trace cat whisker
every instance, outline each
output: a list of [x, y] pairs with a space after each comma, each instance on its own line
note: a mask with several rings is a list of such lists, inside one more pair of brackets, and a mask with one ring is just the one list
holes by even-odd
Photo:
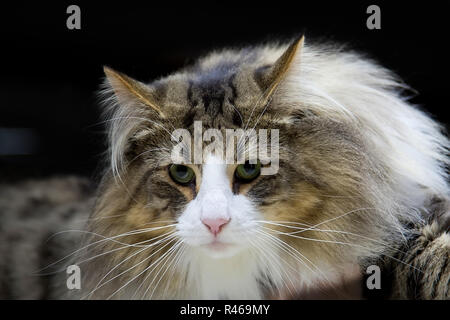
[[166, 228], [175, 226], [177, 224], [170, 224], [172, 225], [168, 225], [151, 228], [147, 228], [134, 230], [115, 236], [111, 237], [107, 237], [103, 235], [93, 232], [85, 230], [81, 230], [75, 229], [61, 231], [54, 234], [46, 240], [48, 241], [52, 238], [56, 236], [64, 233], [75, 232], [82, 233], [99, 237], [103, 238], [103, 240], [108, 240], [122, 244], [126, 245], [128, 244], [115, 240], [115, 238], [131, 235], [134, 235], [164, 229]]
[[[305, 256], [296, 249], [291, 246], [284, 241], [266, 232], [258, 230], [257, 232], [259, 232], [263, 235], [267, 236], [268, 238], [273, 240], [275, 244], [279, 244], [280, 249], [281, 249], [290, 255], [295, 259], [304, 265], [309, 270], [315, 274], [318, 272], [328, 281], [329, 281], [327, 276], [311, 261]], [[303, 259], [304, 259], [312, 265], [317, 271], [311, 269]], [[293, 250], [297, 255], [292, 253]], [[297, 257], [299, 256], [303, 258], [301, 258]]]
[[[141, 275], [148, 270], [154, 265], [170, 253], [173, 248], [173, 246], [176, 246], [180, 241], [181, 240], [177, 240], [177, 242], [166, 252], [154, 262], [151, 264], [138, 274], [128, 281], [118, 289], [116, 290], [110, 295], [105, 300], [109, 300], [115, 295], [127, 286]], [[147, 260], [156, 253], [156, 252], [151, 255], [132, 267], [132, 269], [139, 265]], [[172, 240], [160, 249], [157, 252], [169, 244]], [[126, 272], [130, 270], [130, 269], [127, 270], [123, 272]], [[111, 281], [112, 279], [108, 280]]]
[[[144, 122], [149, 122], [153, 125], [155, 125], [161, 128], [167, 132], [167, 133], [171, 134], [170, 131], [161, 124], [151, 119], [147, 118], [140, 117], [134, 116], [117, 116], [119, 117], [114, 117], [101, 121], [93, 125], [98, 125], [107, 123], [108, 122], [112, 122], [118, 120], [127, 120], [131, 119], [140, 120]], [[175, 128], [172, 123], [169, 122], [173, 129], [175, 129]]]
[[[176, 231], [171, 231], [169, 232], [153, 238], [151, 239], [145, 240], [138, 242], [124, 245], [124, 246], [103, 252], [92, 257], [90, 257], [80, 261], [74, 261], [73, 263], [77, 265], [80, 265], [84, 263], [95, 259], [102, 256], [127, 248], [138, 247], [149, 248], [159, 243], [152, 243], [147, 245], [143, 245], [141, 244], [146, 243], [154, 241], [162, 237], [167, 236]], [[55, 274], [61, 272], [65, 272], [67, 268], [63, 268], [52, 272], [34, 274], [38, 276], [43, 276]]]
[[230, 104], [238, 114], [240, 118], [242, 124], [244, 121], [242, 115], [238, 108], [233, 104]]
[[109, 237], [104, 236], [96, 233], [83, 230], [67, 230], [59, 232], [53, 235], [46, 240], [48, 242], [52, 238], [60, 234], [68, 232], [77, 232], [94, 235], [103, 238], [103, 239], [91, 243], [76, 250], [62, 258], [50, 264], [43, 268], [36, 271], [37, 273], [49, 268], [61, 262], [79, 252], [100, 243], [107, 241], [111, 241], [116, 242], [123, 245], [134, 246], [129, 244], [114, 240], [114, 239], [127, 236], [132, 235], [149, 232], [174, 226], [177, 224], [172, 224], [164, 226], [153, 228], [147, 228], [138, 230], [134, 230], [123, 233], [115, 236]]
[[138, 225], [141, 226], [147, 225], [151, 224], [164, 223], [170, 223], [170, 226], [176, 226], [176, 223], [178, 223], [174, 220], [160, 220], [158, 221], [150, 222]]
[[[301, 225], [308, 227], [309, 227], [313, 226], [311, 224], [295, 222], [293, 221], [285, 221], [267, 220], [256, 220], [253, 222], [260, 223], [275, 224], [277, 223], [282, 225], [284, 223], [288, 223], [292, 224]], [[288, 227], [295, 228], [297, 228], [293, 226], [290, 226]], [[300, 227], [297, 227], [298, 228], [300, 229]], [[304, 229], [303, 227], [302, 229]]]
[[[325, 243], [330, 243], [335, 244], [352, 246], [362, 248], [368, 250], [371, 248], [358, 244], [346, 242], [330, 240], [320, 239], [316, 239], [307, 237], [303, 237], [286, 233], [280, 232], [280, 231], [269, 228], [266, 229], [270, 229], [278, 234], [282, 234], [287, 236], [304, 240], [306, 240]], [[380, 253], [380, 254], [406, 265], [422, 273], [424, 272], [422, 270], [415, 267], [414, 266], [394, 257], [384, 253]]]
[[[78, 265], [87, 262], [104, 255], [117, 251], [127, 248], [134, 247], [140, 247], [147, 248], [152, 247], [160, 243], [158, 242], [159, 241], [155, 242], [152, 241], [154, 241], [160, 238], [166, 237], [174, 233], [176, 231], [171, 231], [169, 232], [161, 235], [147, 240], [145, 240], [128, 245], [118, 248], [113, 249], [94, 256], [81, 261], [76, 263]], [[146, 245], [141, 245], [144, 243], [149, 243], [149, 242], [153, 242]]]
[[[285, 263], [288, 267], [292, 268], [295, 273], [295, 269], [282, 257], [277, 257], [273, 254], [271, 250], [264, 250], [254, 243], [252, 240], [248, 239], [248, 240], [265, 258], [265, 262], [273, 266], [274, 261], [279, 268], [275, 268], [271, 267], [266, 269], [269, 271], [269, 279], [273, 278], [272, 270], [278, 270], [278, 275], [282, 282], [284, 287], [288, 288], [289, 292], [292, 294], [290, 287], [287, 284], [284, 278], [281, 273], [282, 271], [286, 275], [286, 279], [288, 279], [293, 287], [295, 287], [294, 282], [293, 284], [292, 278], [281, 264], [281, 262]], [[257, 239], [262, 242], [264, 242], [267, 246], [271, 246], [267, 240], [260, 236], [256, 235]], [[270, 255], [270, 257], [266, 255], [266, 251]], [[280, 292], [278, 287], [277, 290]]]
[[115, 266], [106, 274], [102, 278], [91, 292], [82, 298], [83, 299], [87, 297], [89, 297], [99, 289], [122, 275], [135, 268], [139, 265], [143, 263], [152, 257], [160, 251], [167, 246], [174, 240], [176, 240], [176, 235], [171, 235], [164, 239], [159, 241], [163, 242], [167, 242], [162, 247], [155, 251], [150, 255], [131, 267], [122, 272], [105, 282], [103, 282], [107, 277], [110, 274], [121, 265], [125, 262], [144, 251], [150, 249], [149, 247], [139, 250], [122, 261]]
[[[148, 271], [147, 272], [148, 273], [145, 277], [141, 282], [141, 283], [131, 298], [131, 299], [135, 299], [134, 298], [144, 284], [147, 279], [151, 274], [158, 266], [163, 260], [161, 260], [152, 268], [153, 269], [149, 271], [147, 270], [149, 269], [145, 269], [144, 272]], [[167, 253], [173, 251], [177, 246], [177, 245], [180, 241], [177, 242], [177, 243], [170, 248], [167, 252]], [[167, 263], [168, 260], [167, 259], [163, 266]]]
[[[106, 219], [115, 218], [125, 216], [129, 214], [130, 213], [123, 213], [125, 214], [121, 214], [102, 216], [93, 218], [79, 219], [75, 219], [75, 221], [94, 221]], [[139, 226], [151, 224], [161, 223], [164, 222], [168, 222], [173, 223], [177, 221], [173, 220], [161, 220], [159, 221], [151, 222], [140, 225]]]
[[180, 248], [184, 242], [180, 241], [178, 246], [173, 250], [171, 254], [166, 257], [166, 261], [162, 267], [160, 268], [145, 292], [144, 292], [143, 296], [146, 296], [147, 293], [151, 287], [154, 281], [158, 276], [159, 274], [163, 269], [166, 263], [170, 260], [170, 262], [168, 266], [164, 269], [164, 271], [159, 278], [159, 279], [156, 283], [149, 297], [149, 299], [151, 299], [159, 284], [162, 279], [167, 272], [169, 268], [173, 263], [174, 262], [177, 255], [178, 255], [180, 251], [179, 247]]
[[[270, 103], [271, 98], [265, 105], [265, 106], [257, 119], [257, 120], [254, 125], [252, 129], [253, 130], [255, 129], [261, 118], [263, 116], [267, 109], [270, 104]], [[275, 92], [277, 89], [276, 87]]]
[[[116, 182], [117, 184], [117, 179], [119, 180], [122, 185], [126, 188], [126, 187], [121, 177], [120, 172], [122, 171], [122, 167], [121, 158], [116, 157], [117, 150], [112, 149], [111, 152], [112, 154], [111, 159], [111, 163], [113, 175]], [[125, 117], [117, 117], [109, 119], [109, 121], [114, 120], [124, 120], [135, 119], [140, 120], [144, 122], [149, 122], [153, 125], [159, 127], [169, 134], [171, 138], [170, 143], [174, 146], [176, 145], [172, 142], [174, 141], [178, 141], [169, 130], [159, 123], [155, 121], [150, 119], [133, 116], [127, 116]], [[172, 124], [171, 124], [174, 130], [176, 130], [175, 129]], [[130, 197], [132, 196], [129, 193]], [[181, 142], [184, 143], [185, 145], [185, 142]]]
[[[381, 241], [365, 236], [356, 233], [338, 230], [330, 229], [322, 229], [314, 228], [314, 229], [292, 226], [288, 226], [290, 225], [279, 223], [266, 221], [262, 223], [264, 223], [293, 229], [298, 229], [298, 231], [288, 232], [284, 234], [289, 235], [293, 235], [301, 233], [307, 231], [312, 230], [320, 232], [331, 233], [336, 233], [353, 236], [369, 240], [379, 244], [383, 245], [388, 248], [392, 249], [401, 253], [405, 253], [405, 252], [394, 247], [389, 245], [388, 243]], [[285, 222], [288, 223], [295, 223], [293, 222]]]
[[86, 221], [86, 222], [90, 221], [94, 221], [106, 219], [119, 217], [127, 215], [127, 213], [123, 213], [125, 214], [120, 214], [107, 216], [101, 217], [90, 218], [80, 219], [75, 219], [75, 221]]
[[[246, 131], [250, 122], [254, 112], [256, 108], [259, 104], [261, 100], [269, 91], [270, 87], [268, 88], [267, 88], [260, 94], [256, 100], [255, 98], [255, 102], [252, 108], [252, 110], [247, 120], [247, 122], [244, 129], [244, 133]], [[242, 135], [244, 136], [241, 136], [237, 144], [237, 150], [240, 150], [242, 138], [246, 135]]]
[[[175, 262], [171, 269], [171, 271], [169, 275], [168, 276], [169, 279], [171, 279], [175, 272], [178, 268], [179, 264], [181, 263], [181, 259], [184, 258], [184, 255], [186, 251], [186, 246], [182, 246], [180, 250], [179, 251], [178, 257], [175, 258]], [[170, 282], [166, 282], [166, 283], [162, 297], [167, 297], [167, 295], [166, 295]], [[144, 297], [141, 298], [144, 299]]]
[[331, 218], [321, 222], [317, 224], [305, 229], [305, 231], [310, 230], [311, 230], [314, 228], [315, 228], [320, 225], [331, 222], [344, 217], [353, 213], [366, 210], [379, 210], [378, 208], [372, 207], [368, 207], [366, 208], [360, 208], [349, 211], [336, 217]]

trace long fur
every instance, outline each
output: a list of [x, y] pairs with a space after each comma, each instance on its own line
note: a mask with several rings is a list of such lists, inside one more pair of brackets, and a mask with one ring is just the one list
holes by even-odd
[[[297, 120], [292, 116], [296, 111], [309, 115], [313, 122], [317, 117], [325, 125], [338, 132], [343, 124], [345, 133], [354, 138], [360, 158], [342, 156], [341, 161], [347, 160], [348, 167], [330, 167], [329, 171], [339, 173], [333, 181], [332, 176], [328, 182], [354, 195], [360, 203], [371, 206], [369, 215], [356, 220], [345, 219], [335, 225], [347, 230], [368, 230], [371, 241], [361, 240], [363, 245], [346, 250], [317, 245], [317, 249], [310, 252], [315, 258], [319, 255], [329, 256], [329, 260], [321, 265], [325, 273], [331, 274], [334, 267], [333, 262], [341, 253], [340, 263], [347, 258], [349, 262], [363, 261], [381, 255], [391, 254], [390, 246], [406, 240], [410, 235], [405, 227], [408, 223], [419, 224], [426, 219], [428, 208], [426, 204], [430, 198], [449, 199], [448, 172], [447, 173], [449, 142], [442, 126], [417, 107], [410, 104], [404, 93], [408, 88], [391, 72], [370, 59], [337, 46], [311, 45], [306, 43], [293, 62], [279, 86], [275, 91], [269, 106], [276, 106], [276, 111], [262, 109], [262, 121], [293, 127]], [[163, 127], [167, 131], [173, 124], [160, 117], [124, 92], [120, 93], [110, 79], [102, 94], [106, 96], [107, 116], [110, 120], [110, 159], [112, 175], [118, 177], [127, 170], [125, 156], [129, 150], [129, 141], [143, 136], [152, 135]], [[177, 84], [169, 94], [185, 99], [189, 81], [205, 74], [215, 75], [215, 69], [227, 75], [237, 70], [243, 70], [237, 77], [241, 87], [252, 95], [253, 84], [247, 84], [242, 78], [249, 77], [255, 69], [274, 64], [286, 49], [287, 45], [266, 45], [248, 49], [219, 51], [203, 58], [195, 66], [154, 82], [168, 85]], [[193, 263], [185, 263], [185, 268], [190, 270], [189, 277], [197, 286], [196, 293], [191, 294], [203, 298], [220, 297], [220, 292], [211, 288], [198, 288], [198, 278], [195, 273], [208, 274], [207, 270], [198, 271], [204, 267], [193, 268]], [[281, 206], [286, 214], [294, 215], [307, 210], [307, 200], [295, 199], [289, 202], [296, 208]], [[350, 207], [350, 201], [345, 205], [340, 202], [330, 200], [325, 217], [332, 221], [332, 215]], [[179, 103], [161, 109], [169, 115], [163, 118], [172, 119], [183, 110]], [[257, 266], [247, 273], [269, 276], [276, 273], [277, 265], [268, 265], [268, 270], [258, 270]], [[231, 297], [261, 297], [261, 293], [256, 288], [253, 293], [228, 292]], [[297, 186], [301, 192], [310, 192], [311, 198], [318, 197], [318, 192], [309, 186]], [[318, 279], [309, 274], [301, 280], [309, 285]], [[241, 112], [245, 120], [251, 118], [253, 111], [243, 108]], [[230, 266], [250, 266], [251, 262], [234, 261]], [[217, 278], [234, 272], [230, 269], [221, 273], [213, 272]], [[271, 255], [286, 255], [273, 247]], [[148, 88], [152, 95], [157, 86], [151, 83]], [[329, 143], [328, 152], [333, 145], [332, 137], [324, 142]], [[347, 140], [342, 146], [353, 152]], [[274, 276], [275, 287], [282, 285]], [[366, 165], [365, 169], [358, 167], [360, 162]], [[194, 290], [195, 284], [185, 286]], [[257, 283], [258, 275], [252, 279]], [[250, 289], [255, 284], [247, 284]], [[363, 186], [357, 184], [363, 180]]]

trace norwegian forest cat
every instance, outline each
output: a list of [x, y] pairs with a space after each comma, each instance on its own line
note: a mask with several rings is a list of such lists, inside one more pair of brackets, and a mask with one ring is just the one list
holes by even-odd
[[[77, 177], [62, 177], [1, 187], [0, 210], [0, 298], [152, 299], [251, 299], [307, 297], [307, 292], [339, 287], [341, 278], [354, 269], [362, 287], [366, 285], [361, 276], [371, 264], [380, 267], [387, 298], [414, 299], [449, 299], [449, 232], [448, 141], [439, 124], [407, 101], [403, 93], [408, 88], [390, 72], [367, 58], [333, 45], [305, 44], [303, 37], [286, 44], [277, 44], [214, 52], [191, 66], [146, 85], [109, 68], [105, 68], [106, 80], [102, 94], [109, 131], [108, 165], [95, 193], [91, 182]], [[252, 157], [252, 149], [240, 139], [232, 140], [221, 153], [209, 150], [208, 145], [219, 138], [192, 141], [173, 137], [178, 128], [194, 136], [198, 123], [204, 131], [214, 129], [225, 137], [228, 129], [268, 129], [271, 133], [266, 142], [271, 160]], [[66, 267], [72, 263], [80, 267], [81, 289], [68, 290]], [[231, 162], [225, 160], [225, 151], [235, 147], [238, 152]], [[184, 145], [180, 161], [174, 161], [173, 149]], [[278, 167], [275, 173], [263, 174], [275, 161]], [[198, 146], [202, 155], [200, 163], [191, 160], [198, 155]], [[268, 147], [278, 137], [276, 150]]]

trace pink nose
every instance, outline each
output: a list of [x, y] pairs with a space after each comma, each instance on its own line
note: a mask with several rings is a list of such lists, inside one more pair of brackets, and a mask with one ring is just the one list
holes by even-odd
[[222, 229], [230, 220], [228, 217], [228, 219], [224, 219], [221, 218], [217, 219], [202, 219], [202, 223], [208, 228], [211, 233], [212, 233], [216, 236]]

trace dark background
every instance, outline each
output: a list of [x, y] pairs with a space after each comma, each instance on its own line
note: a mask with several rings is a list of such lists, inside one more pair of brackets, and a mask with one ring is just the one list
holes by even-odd
[[[387, 2], [383, 1], [298, 1], [236, 2], [185, 2], [181, 4], [172, 1], [146, 2], [122, 1], [118, 4], [77, 1], [62, 1], [52, 4], [18, 2], [0, 5], [0, 180], [14, 180], [25, 177], [67, 173], [75, 173], [91, 176], [99, 166], [104, 150], [104, 125], [100, 123], [98, 101], [95, 94], [102, 80], [102, 65], [108, 65], [142, 81], [148, 81], [172, 72], [212, 49], [228, 46], [242, 46], [272, 39], [286, 39], [305, 31], [307, 39], [325, 39], [347, 43], [354, 49], [365, 52], [396, 72], [419, 93], [412, 100], [434, 115], [439, 121], [448, 125], [446, 113], [449, 77], [448, 58], [448, 29], [449, 1], [418, 2], [404, 1]], [[381, 7], [381, 30], [366, 29], [366, 7], [375, 3]], [[67, 30], [66, 25], [66, 9], [72, 3], [81, 7], [81, 30]]]

